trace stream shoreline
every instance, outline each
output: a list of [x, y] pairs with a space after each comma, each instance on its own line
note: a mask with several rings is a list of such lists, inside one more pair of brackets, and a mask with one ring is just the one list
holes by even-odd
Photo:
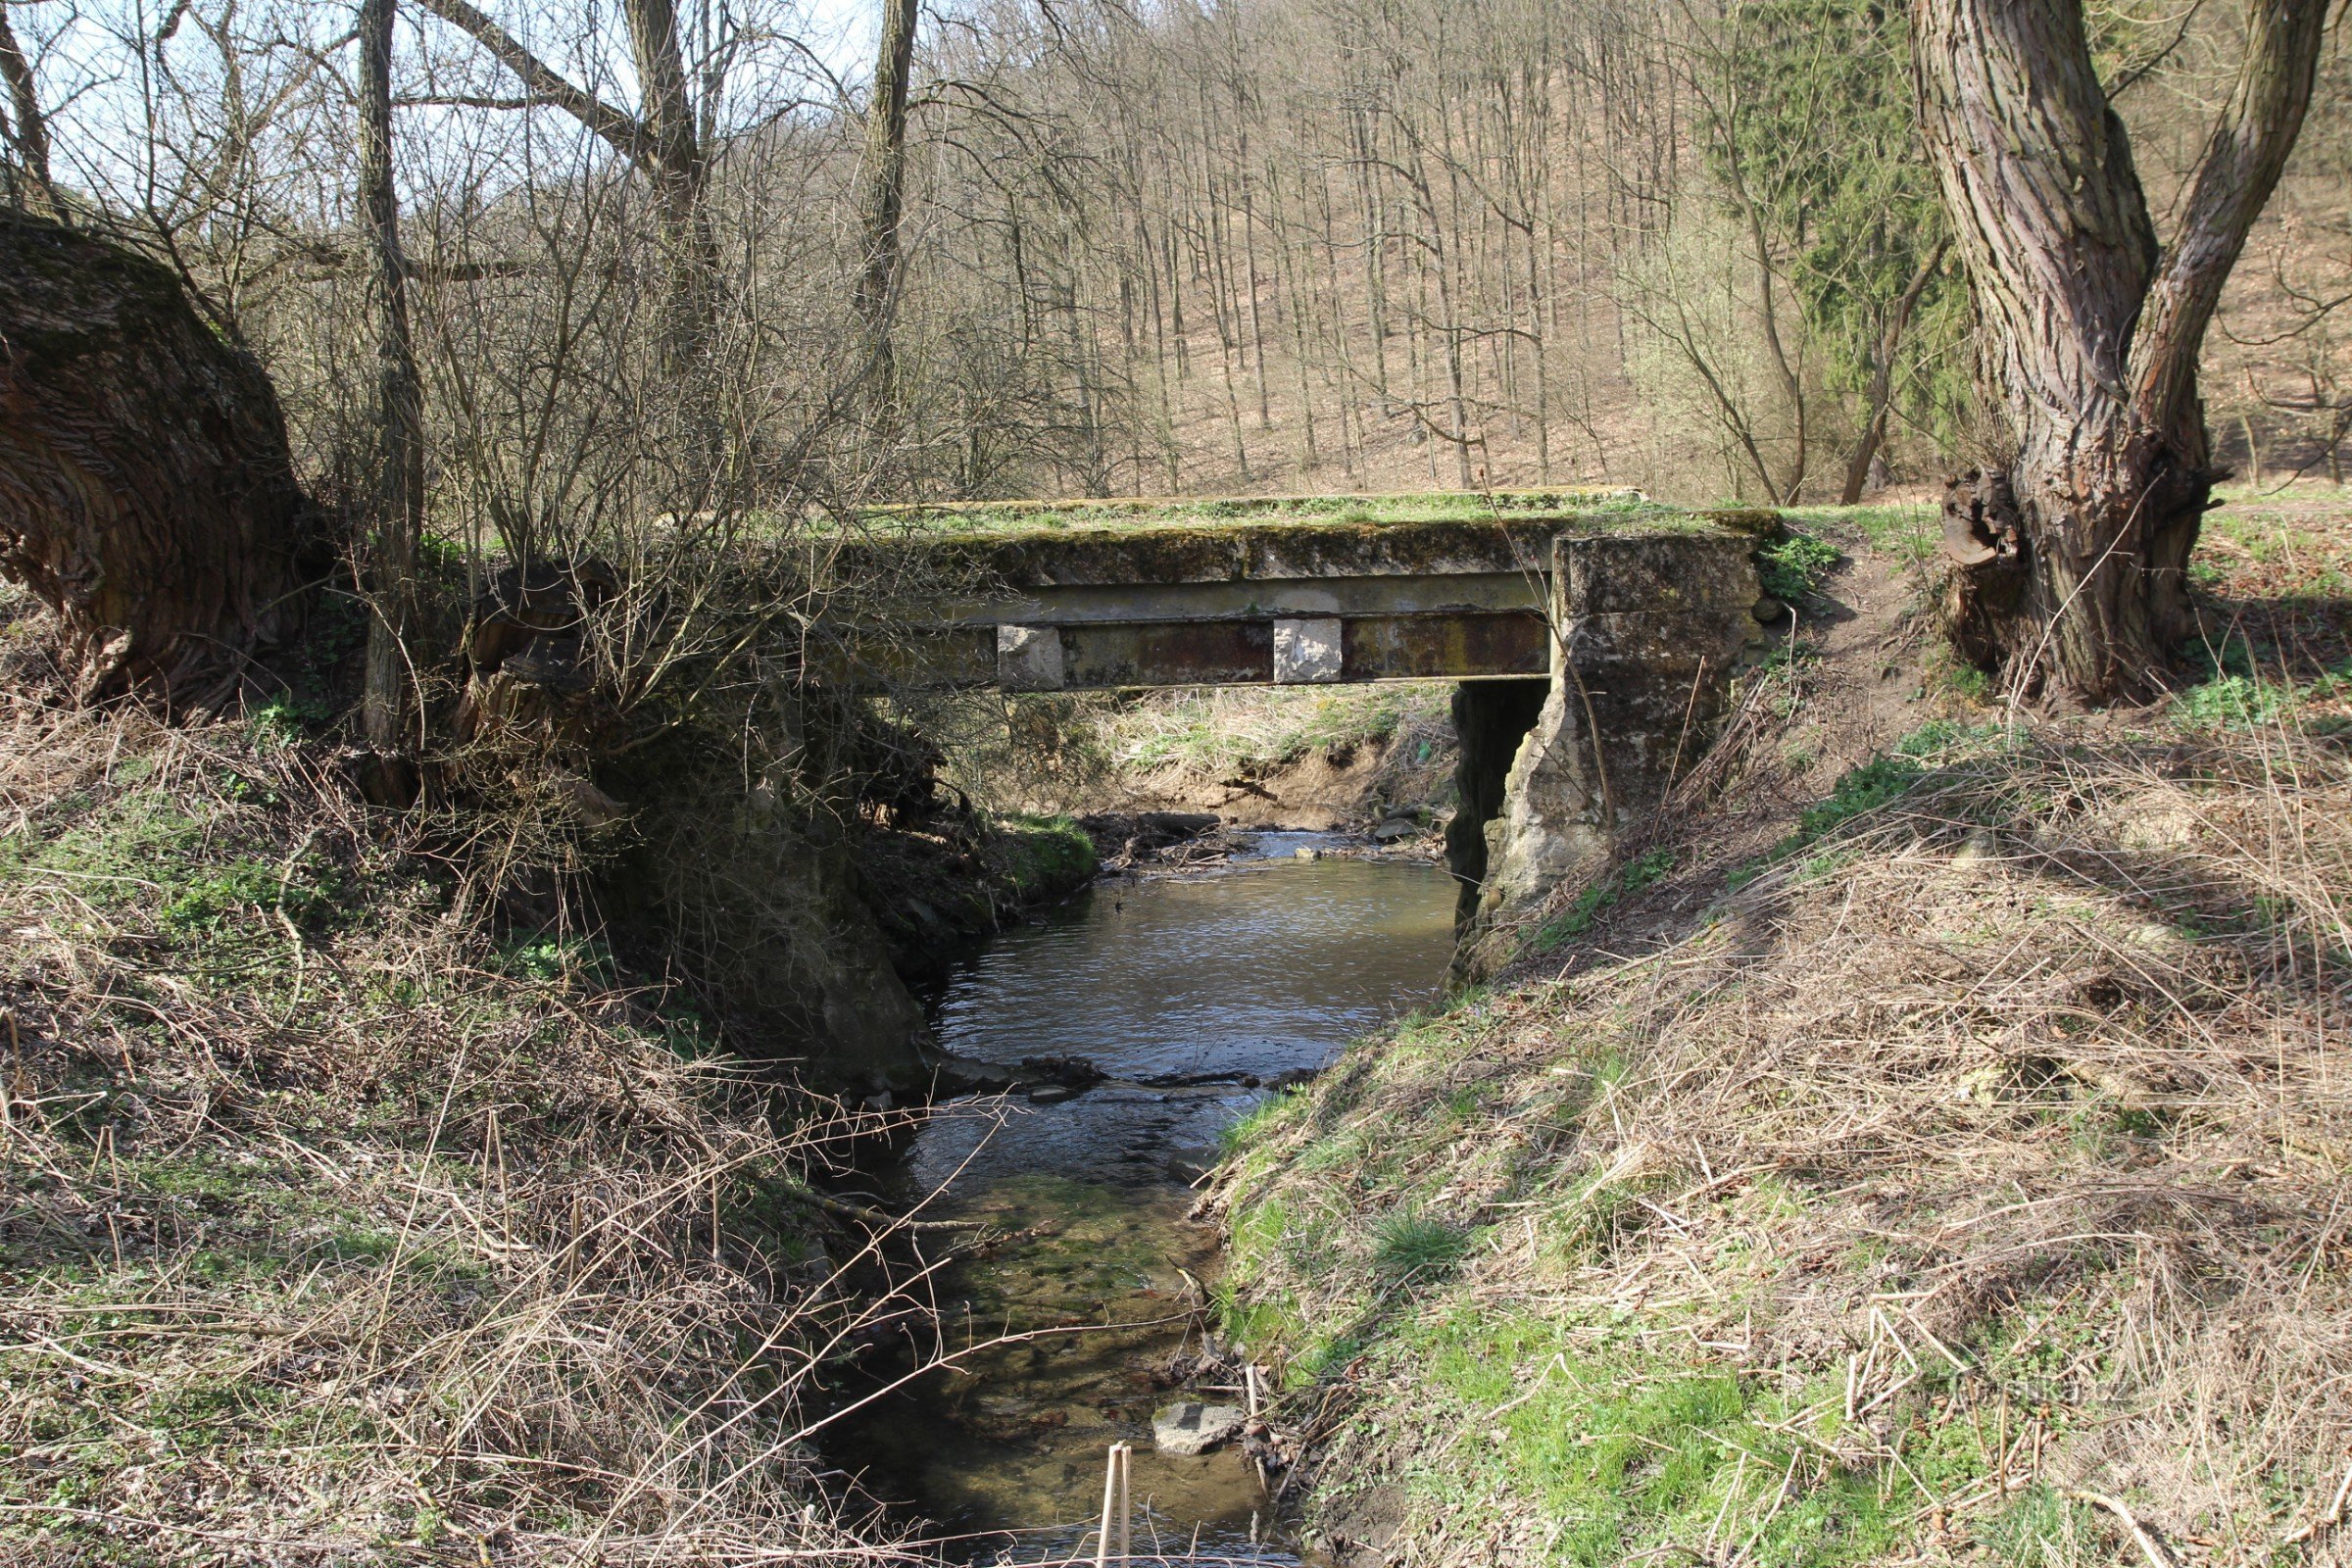
[[[1222, 1233], [1195, 1218], [1196, 1185], [1217, 1163], [1225, 1131], [1276, 1090], [1304, 1083], [1348, 1041], [1437, 985], [1450, 951], [1452, 893], [1422, 815], [1384, 845], [1369, 836], [1230, 829], [1202, 812], [1083, 818], [1101, 853], [1096, 877], [963, 955], [929, 1004], [940, 1046], [933, 1100], [886, 1168], [859, 1172], [907, 1212], [985, 1225], [983, 1237], [935, 1274], [927, 1322], [873, 1349], [855, 1383], [866, 1394], [944, 1354], [956, 1360], [844, 1422], [827, 1457], [901, 1518], [933, 1521], [961, 1544], [940, 1545], [947, 1557], [1069, 1555], [1099, 1501], [1102, 1448], [1115, 1440], [1133, 1444], [1143, 1526], [1217, 1556], [1297, 1561], [1273, 1518], [1285, 1453], [1247, 1408], [1248, 1362], [1213, 1331], [1214, 1291], [1224, 1252]], [[1219, 1443], [1192, 1454], [1172, 1413], [1178, 1406]]]

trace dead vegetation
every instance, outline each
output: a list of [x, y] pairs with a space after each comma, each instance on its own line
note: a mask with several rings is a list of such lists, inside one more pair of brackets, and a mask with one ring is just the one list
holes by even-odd
[[2341, 1045], [2352, 1018], [2352, 770], [2326, 701], [2209, 717], [2191, 702], [2154, 727], [1931, 728], [1847, 779], [1704, 908], [1662, 934], [1598, 931], [1560, 956], [1568, 977], [1471, 1002], [1359, 1054], [1253, 1131], [1226, 1193], [1239, 1248], [1234, 1326], [1288, 1354], [1323, 1527], [1338, 1547], [1417, 1560], [2004, 1561], [2340, 1561], [2352, 1435], [2352, 1086]]
[[19, 694], [0, 716], [0, 921], [5, 921], [5, 1098], [0, 1106], [0, 1555], [13, 1562], [720, 1563], [886, 1555], [867, 1520], [843, 1517], [814, 1479], [815, 1388], [897, 1307], [879, 1265], [889, 1226], [809, 1189], [805, 1174], [875, 1125], [834, 1117], [730, 1071], [692, 1013], [620, 988], [593, 943], [497, 938], [394, 822], [357, 803], [317, 750], [283, 743], [267, 714], [244, 725], [169, 730], [140, 715], [63, 711]]
[[1370, 826], [1391, 809], [1450, 804], [1455, 746], [1442, 683], [1398, 683], [1334, 688], [1224, 688], [1006, 697], [987, 712], [974, 705], [945, 718], [959, 784], [976, 799], [1002, 806], [1068, 811], [1214, 810], [1232, 822], [1320, 828]]

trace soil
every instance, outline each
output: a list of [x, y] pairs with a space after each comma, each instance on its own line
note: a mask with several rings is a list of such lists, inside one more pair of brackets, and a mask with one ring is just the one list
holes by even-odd
[[1395, 809], [1416, 807], [1439, 808], [1450, 803], [1452, 756], [1450, 744], [1424, 760], [1408, 760], [1396, 739], [1386, 739], [1314, 750], [1253, 773], [1209, 777], [1176, 766], [1128, 780], [1118, 802], [1118, 809], [1213, 812], [1231, 827], [1328, 832], [1372, 826]]

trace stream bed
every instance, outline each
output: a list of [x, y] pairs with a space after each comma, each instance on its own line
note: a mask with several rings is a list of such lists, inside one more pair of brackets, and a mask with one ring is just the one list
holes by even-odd
[[1319, 1069], [1348, 1041], [1435, 997], [1451, 948], [1454, 885], [1441, 866], [1403, 858], [1301, 858], [1331, 837], [1267, 832], [1229, 864], [1208, 871], [1104, 882], [995, 938], [952, 975], [934, 1010], [940, 1042], [954, 1057], [1010, 1067], [1029, 1057], [1087, 1057], [1108, 1078], [1068, 1100], [978, 1099], [938, 1105], [892, 1177], [902, 1200], [922, 1200], [924, 1217], [985, 1218], [1009, 1237], [934, 1274], [928, 1286], [951, 1349], [1016, 1333], [1032, 1337], [970, 1354], [844, 1420], [830, 1449], [870, 1495], [933, 1523], [951, 1560], [1056, 1561], [1079, 1549], [1100, 1510], [1105, 1446], [1132, 1442], [1137, 1551], [1294, 1562], [1250, 1461], [1234, 1446], [1190, 1458], [1152, 1449], [1152, 1410], [1182, 1396], [1240, 1404], [1241, 1393], [1170, 1388], [1200, 1348], [1196, 1282], [1214, 1282], [1220, 1259], [1215, 1231], [1188, 1221], [1193, 1180], [1216, 1159], [1222, 1133], [1280, 1083]]

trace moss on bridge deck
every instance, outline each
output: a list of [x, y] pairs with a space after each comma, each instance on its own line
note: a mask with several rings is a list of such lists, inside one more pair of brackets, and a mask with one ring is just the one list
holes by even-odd
[[1096, 584], [1161, 583], [1546, 570], [1550, 539], [1567, 530], [1729, 528], [1741, 533], [1764, 533], [1779, 522], [1773, 512], [1696, 512], [1653, 503], [1634, 492], [1552, 489], [1468, 493], [938, 503], [875, 509], [861, 515], [873, 532], [869, 547], [897, 553], [919, 549], [929, 569], [948, 578], [994, 581], [1016, 589]]
[[1374, 524], [1434, 521], [1487, 521], [1582, 515], [1637, 517], [1669, 512], [1634, 491], [1552, 487], [1486, 492], [1373, 493], [1195, 498], [1162, 497], [922, 503], [870, 509], [861, 514], [870, 523], [887, 528], [895, 524], [918, 531], [1011, 533], [1114, 527], [1119, 529], [1217, 527], [1274, 523]]

